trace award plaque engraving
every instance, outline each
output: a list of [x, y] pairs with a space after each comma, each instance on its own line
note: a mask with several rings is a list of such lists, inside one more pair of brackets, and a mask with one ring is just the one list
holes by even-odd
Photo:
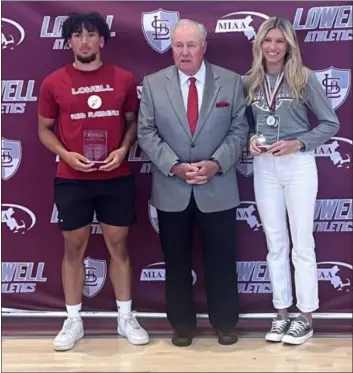
[[97, 163], [101, 163], [108, 157], [107, 150], [107, 130], [83, 130], [83, 154], [86, 158], [92, 162]]

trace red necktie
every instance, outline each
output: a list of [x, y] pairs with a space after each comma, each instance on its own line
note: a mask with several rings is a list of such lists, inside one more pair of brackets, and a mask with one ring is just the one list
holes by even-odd
[[189, 89], [187, 107], [187, 116], [189, 123], [189, 124], [192, 136], [193, 135], [196, 128], [198, 117], [198, 97], [197, 90], [195, 82], [196, 82], [196, 78], [192, 77], [188, 79], [190, 80], [190, 82]]

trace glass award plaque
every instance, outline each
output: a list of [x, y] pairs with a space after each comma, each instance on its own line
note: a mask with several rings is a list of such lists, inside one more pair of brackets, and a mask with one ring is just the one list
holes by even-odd
[[102, 163], [108, 157], [107, 150], [107, 130], [84, 130], [83, 135], [83, 154], [86, 158], [92, 162], [97, 163]]

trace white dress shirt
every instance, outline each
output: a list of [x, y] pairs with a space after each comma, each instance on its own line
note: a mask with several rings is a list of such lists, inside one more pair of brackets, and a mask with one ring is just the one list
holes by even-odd
[[182, 71], [178, 70], [179, 77], [180, 81], [180, 86], [182, 94], [185, 110], [187, 113], [187, 106], [189, 90], [190, 81], [188, 80], [193, 76], [196, 80], [195, 84], [196, 84], [197, 91], [198, 95], [198, 111], [200, 112], [204, 90], [205, 85], [206, 71], [206, 67], [204, 61], [203, 61], [200, 68], [197, 73], [191, 76], [186, 75]]
[[[192, 77], [196, 79], [195, 83], [196, 85], [198, 96], [198, 111], [200, 112], [204, 90], [206, 74], [206, 67], [204, 61], [203, 61], [200, 68], [196, 74], [192, 76], [188, 76], [178, 69], [178, 71], [180, 82], [180, 86], [182, 94], [185, 110], [187, 113], [187, 106], [189, 90], [190, 81], [188, 80]], [[172, 167], [179, 162], [175, 162], [170, 166]], [[170, 171], [169, 176], [174, 176]]]

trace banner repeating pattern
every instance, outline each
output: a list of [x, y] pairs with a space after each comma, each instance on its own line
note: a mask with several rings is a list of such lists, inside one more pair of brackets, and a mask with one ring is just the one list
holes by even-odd
[[[63, 251], [63, 240], [57, 225], [57, 210], [53, 203], [53, 182], [56, 166], [56, 158], [40, 144], [37, 134], [37, 102], [41, 80], [54, 70], [72, 61], [72, 52], [65, 49], [60, 35], [62, 22], [70, 11], [96, 10], [105, 16], [113, 37], [102, 51], [103, 59], [134, 72], [140, 95], [142, 78], [173, 63], [171, 54], [170, 27], [181, 18], [189, 18], [204, 23], [208, 32], [207, 60], [245, 75], [251, 64], [251, 47], [258, 28], [262, 21], [275, 13], [290, 20], [297, 31], [304, 61], [309, 68], [315, 71], [341, 122], [341, 129], [336, 136], [316, 150], [316, 158], [319, 170], [319, 195], [316, 203], [315, 232], [320, 290], [320, 312], [352, 312], [351, 296], [353, 263], [352, 212], [352, 159], [353, 153], [352, 78], [353, 54], [352, 31], [352, 2], [300, 2], [284, 2], [275, 7], [265, 2], [48, 2], [4, 2], [3, 9], [1, 46], [3, 55], [2, 90], [2, 184], [3, 188], [2, 213], [2, 281], [3, 307], [31, 310], [63, 310], [64, 302], [61, 281], [61, 262]], [[139, 311], [164, 312], [164, 265], [158, 238], [158, 222], [155, 209], [149, 202], [151, 184], [150, 163], [136, 143], [129, 155], [129, 164], [136, 176], [138, 187], [137, 207], [138, 223], [131, 229], [129, 244], [133, 268], [133, 281], [134, 307]], [[241, 312], [272, 312], [271, 289], [266, 261], [266, 242], [254, 199], [252, 172], [252, 158], [245, 150], [236, 166], [242, 202], [238, 210], [237, 243], [238, 272]], [[85, 260], [86, 275], [83, 309], [88, 311], [115, 310], [114, 296], [107, 272], [109, 258], [98, 222], [94, 220]], [[195, 238], [193, 276], [198, 312], [206, 312], [202, 261], [198, 238]]]

